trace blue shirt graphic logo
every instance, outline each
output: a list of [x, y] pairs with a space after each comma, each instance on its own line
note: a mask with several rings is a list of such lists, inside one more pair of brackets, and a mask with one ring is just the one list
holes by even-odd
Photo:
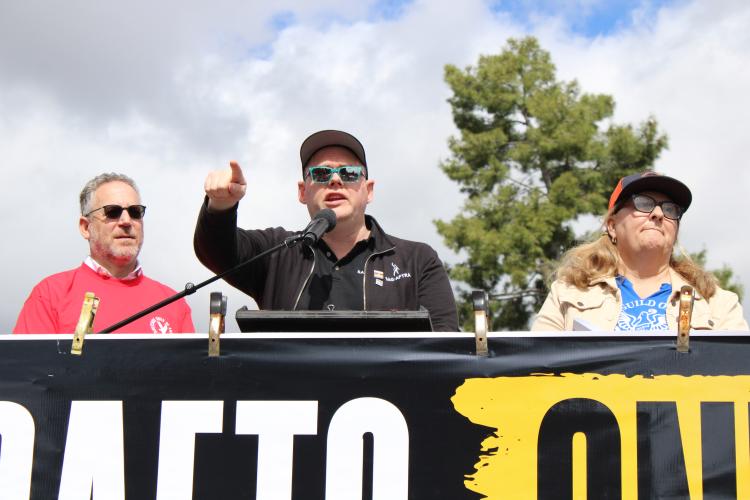
[[658, 291], [648, 297], [643, 299], [638, 296], [629, 280], [622, 276], [618, 276], [616, 280], [622, 296], [622, 309], [615, 328], [616, 331], [659, 330], [669, 330], [666, 318], [666, 307], [672, 292], [671, 283], [663, 283]]

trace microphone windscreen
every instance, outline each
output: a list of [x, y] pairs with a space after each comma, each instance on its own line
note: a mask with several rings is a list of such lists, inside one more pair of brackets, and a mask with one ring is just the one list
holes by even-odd
[[328, 228], [326, 232], [331, 230], [335, 227], [336, 223], [336, 215], [334, 211], [329, 208], [325, 208], [317, 213], [312, 219], [324, 219], [328, 224]]

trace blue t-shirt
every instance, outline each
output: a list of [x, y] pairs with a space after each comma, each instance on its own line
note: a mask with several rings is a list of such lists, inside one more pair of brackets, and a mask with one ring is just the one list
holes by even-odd
[[632, 283], [623, 276], [617, 276], [616, 280], [622, 296], [622, 309], [615, 328], [616, 331], [653, 330], [668, 330], [666, 315], [666, 309], [672, 290], [671, 283], [663, 283], [658, 291], [646, 298], [640, 298], [633, 288]]

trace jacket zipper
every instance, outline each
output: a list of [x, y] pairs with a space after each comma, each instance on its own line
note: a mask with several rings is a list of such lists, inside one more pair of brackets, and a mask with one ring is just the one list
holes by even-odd
[[367, 265], [374, 256], [378, 256], [394, 250], [397, 247], [393, 246], [389, 248], [378, 252], [371, 253], [367, 258], [364, 265], [362, 282], [363, 286], [363, 310], [367, 311], [366, 292]]

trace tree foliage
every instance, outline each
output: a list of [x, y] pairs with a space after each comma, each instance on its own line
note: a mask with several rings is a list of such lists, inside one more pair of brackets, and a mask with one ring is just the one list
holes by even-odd
[[[498, 300], [493, 301], [493, 329], [527, 329], [530, 316], [540, 307], [547, 294], [547, 281], [561, 255], [578, 241], [572, 225], [580, 216], [604, 214], [610, 194], [618, 179], [629, 174], [650, 169], [668, 142], [654, 119], [648, 118], [638, 126], [612, 123], [615, 101], [608, 95], [583, 93], [576, 81], [559, 81], [549, 53], [541, 49], [536, 38], [511, 39], [499, 55], [481, 55], [477, 65], [463, 70], [451, 65], [445, 67], [445, 79], [453, 93], [449, 101], [460, 136], [449, 138], [450, 157], [441, 163], [442, 170], [459, 185], [466, 198], [463, 211], [450, 221], [436, 221], [437, 228], [449, 247], [467, 258], [450, 269], [451, 277], [473, 289], [486, 289]], [[465, 328], [471, 302], [465, 290], [460, 308]]]

